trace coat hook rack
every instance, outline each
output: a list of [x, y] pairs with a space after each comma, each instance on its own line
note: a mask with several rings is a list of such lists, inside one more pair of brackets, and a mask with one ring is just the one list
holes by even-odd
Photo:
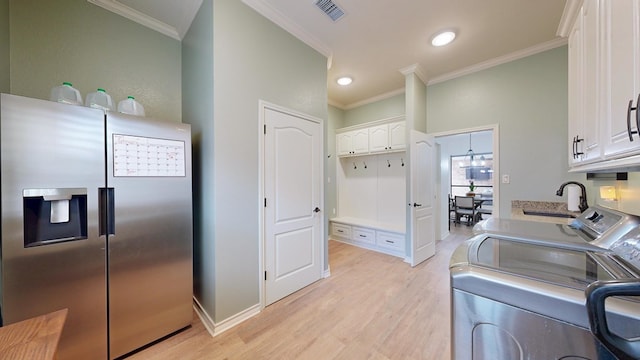
[[354, 161], [353, 164], [354, 169], [357, 169], [356, 163]]
[[366, 169], [367, 169], [367, 165], [366, 162], [363, 161], [364, 167]]
[[404, 167], [405, 165], [402, 157], [401, 159], [401, 166]]
[[391, 165], [388, 159], [387, 160], [387, 166], [390, 167], [391, 167]]

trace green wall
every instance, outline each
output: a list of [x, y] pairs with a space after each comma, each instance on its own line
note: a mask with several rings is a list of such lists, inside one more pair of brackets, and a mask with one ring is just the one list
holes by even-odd
[[[51, 88], [65, 81], [72, 82], [85, 98], [88, 93], [93, 92], [99, 87], [106, 89], [116, 103], [132, 94], [145, 108], [147, 116], [166, 120], [181, 121], [181, 46], [180, 42], [92, 4], [84, 0], [10, 0], [10, 93], [42, 99], [49, 99]], [[0, 66], [4, 65], [0, 58]]]
[[182, 42], [183, 120], [192, 125], [193, 174], [194, 238], [194, 293], [201, 304], [206, 304], [208, 313], [212, 315], [215, 313], [215, 275], [214, 259], [216, 255], [212, 236], [215, 223], [209, 218], [214, 210], [212, 200], [214, 198], [213, 187], [204, 185], [213, 183], [213, 154], [213, 89], [214, 85], [213, 70], [213, 1], [204, 1]]
[[9, 0], [0, 0], [0, 93], [9, 93], [10, 89], [10, 81], [9, 52], [10, 48], [9, 37]]
[[336, 141], [335, 130], [344, 127], [344, 123], [345, 111], [336, 107], [329, 105], [328, 109], [327, 134], [326, 140], [327, 144], [327, 168], [325, 171], [325, 176], [327, 179], [327, 183], [325, 186], [325, 207], [328, 218], [335, 217], [337, 213], [337, 202], [336, 169], [338, 156], [336, 154]]
[[568, 173], [567, 96], [567, 47], [564, 46], [441, 83], [428, 86], [427, 95], [427, 132], [435, 133], [499, 123], [500, 174], [510, 174], [511, 183], [500, 185], [500, 217], [510, 217], [511, 200], [566, 201], [554, 195], [560, 184], [568, 180], [584, 181], [584, 175]]
[[[259, 206], [259, 164], [261, 151], [258, 147], [259, 126], [259, 99], [323, 119], [326, 132], [327, 109], [326, 58], [237, 0], [205, 0], [194, 24], [185, 38], [183, 77], [187, 80], [201, 76], [205, 79], [198, 82], [199, 91], [184, 98], [183, 106], [191, 113], [185, 113], [185, 122], [192, 123], [197, 131], [193, 136], [199, 140], [201, 183], [198, 190], [202, 195], [200, 227], [196, 231], [196, 247], [204, 251], [198, 255], [198, 268], [204, 273], [196, 274], [196, 299], [216, 324], [259, 304], [259, 286], [261, 279], [259, 265], [259, 237], [260, 233]], [[212, 63], [194, 60], [202, 51]], [[213, 34], [213, 48], [209, 44], [211, 30]]]
[[[407, 128], [409, 130], [414, 130], [422, 132], [426, 132], [426, 94], [427, 88], [423, 81], [415, 73], [411, 73], [405, 76], [405, 113]], [[409, 197], [409, 188], [408, 186], [407, 197]], [[410, 152], [410, 147], [407, 148], [408, 152]], [[409, 178], [409, 183], [412, 181]]]
[[377, 120], [398, 116], [405, 115], [405, 94], [403, 93], [382, 100], [370, 103], [344, 111], [343, 123], [341, 127], [347, 127], [366, 123]]

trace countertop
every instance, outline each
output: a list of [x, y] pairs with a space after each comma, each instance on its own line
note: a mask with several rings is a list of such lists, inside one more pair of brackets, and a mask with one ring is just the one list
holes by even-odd
[[[531, 201], [523, 200], [512, 200], [511, 213], [511, 218], [515, 219], [551, 223], [564, 224], [568, 224], [572, 222], [574, 218], [579, 216], [581, 212], [569, 211], [567, 208], [566, 202]], [[541, 215], [533, 215], [525, 214], [525, 212], [531, 212], [546, 213], [550, 214], [549, 216]], [[553, 216], [558, 214], [574, 216], [572, 218], [568, 218]]]
[[64, 309], [58, 311], [43, 315], [5, 326], [0, 328], [0, 359], [55, 359], [57, 347], [66, 318], [68, 310]]

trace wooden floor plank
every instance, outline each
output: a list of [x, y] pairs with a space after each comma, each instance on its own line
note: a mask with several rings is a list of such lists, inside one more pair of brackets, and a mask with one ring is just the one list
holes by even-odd
[[448, 360], [450, 356], [450, 315], [448, 263], [453, 249], [472, 234], [469, 227], [460, 226], [452, 229], [452, 235], [437, 243], [437, 255], [413, 268], [399, 258], [382, 254], [334, 241], [329, 242], [330, 277], [319, 281], [269, 306], [256, 316], [215, 337], [211, 337], [195, 314], [193, 326], [126, 358], [132, 360], [271, 359], [325, 359], [329, 360], [348, 359], [429, 359]]

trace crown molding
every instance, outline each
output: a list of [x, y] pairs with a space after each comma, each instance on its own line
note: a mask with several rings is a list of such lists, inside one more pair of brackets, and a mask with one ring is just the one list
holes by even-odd
[[579, 14], [581, 8], [583, 4], [583, 0], [567, 0], [563, 12], [556, 34], [557, 36], [564, 37], [568, 37], [571, 29], [575, 21]]
[[543, 43], [509, 54], [483, 62], [477, 64], [466, 68], [436, 77], [428, 81], [427, 85], [431, 85], [446, 81], [463, 76], [467, 75], [499, 65], [511, 62], [517, 60], [549, 50], [566, 45], [567, 43], [567, 38], [556, 38], [556, 39]]
[[400, 69], [399, 72], [402, 73], [406, 78], [406, 76], [411, 74], [415, 74], [419, 77], [422, 82], [426, 84], [427, 82], [427, 78], [422, 68], [419, 64], [414, 64], [407, 67]]
[[[567, 38], [556, 38], [556, 39], [516, 52], [500, 57], [489, 60], [478, 64], [436, 77], [425, 83], [428, 86], [443, 82], [467, 75], [499, 65], [503, 64], [533, 55], [562, 46], [567, 44]], [[393, 91], [376, 96], [354, 103], [346, 105], [331, 101], [330, 100], [329, 104], [342, 110], [349, 110], [357, 107], [389, 98], [405, 92], [405, 88], [401, 88]], [[420, 68], [415, 64], [400, 70], [403, 75], [414, 73], [424, 81], [425, 78], [420, 75]]]
[[341, 110], [349, 110], [365, 105], [393, 97], [397, 95], [405, 93], [405, 88], [401, 88], [389, 92], [372, 97], [358, 102], [352, 103], [348, 105], [343, 104], [330, 99], [328, 100], [328, 104]]
[[[196, 1], [191, 1], [187, 3], [190, 6], [185, 10], [184, 15], [176, 29], [181, 40], [182, 40], [188, 31], [200, 8], [202, 4], [202, 0], [198, 0]], [[184, 6], [183, 2], [181, 2], [181, 6]]]
[[[329, 59], [332, 59], [332, 50], [325, 44], [306, 31], [296, 23], [291, 20], [280, 12], [263, 1], [257, 0], [242, 0], [243, 3], [251, 8], [288, 32]], [[328, 67], [330, 67], [331, 61], [328, 61]]]
[[348, 105], [341, 109], [348, 110], [362, 106], [389, 98], [393, 97], [397, 95], [405, 93], [405, 87], [398, 89], [379, 95], [354, 103]]
[[[182, 34], [178, 29], [132, 8], [121, 3], [116, 0], [87, 0], [88, 2], [101, 7], [107, 10], [124, 17], [165, 35], [175, 39], [181, 41], [184, 34], [188, 29], [187, 25]], [[195, 4], [193, 9], [189, 9], [194, 17], [201, 4], [201, 0], [196, 7]]]
[[329, 99], [327, 100], [328, 104], [341, 110], [346, 110], [346, 106], [343, 104], [338, 102], [331, 99]]

